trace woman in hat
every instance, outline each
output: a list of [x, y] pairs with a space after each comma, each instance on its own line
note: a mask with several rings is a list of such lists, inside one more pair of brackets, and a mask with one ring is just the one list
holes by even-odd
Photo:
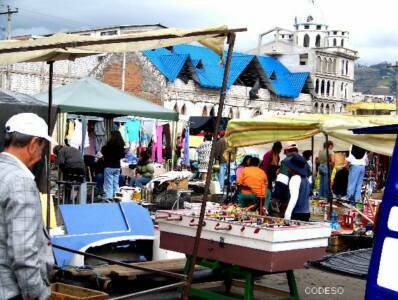
[[290, 197], [287, 208], [285, 212], [284, 218], [289, 220], [291, 219], [295, 220], [308, 221], [310, 217], [309, 207], [310, 185], [308, 178], [308, 168], [307, 163], [304, 158], [298, 155], [294, 155], [289, 161], [286, 161], [286, 165], [291, 176], [289, 183], [289, 187]]

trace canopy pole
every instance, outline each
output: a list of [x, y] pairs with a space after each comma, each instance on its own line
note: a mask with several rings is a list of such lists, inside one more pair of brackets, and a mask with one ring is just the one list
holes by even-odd
[[200, 240], [205, 212], [211, 178], [214, 159], [215, 153], [215, 142], [218, 135], [219, 128], [223, 109], [226, 96], [227, 85], [230, 66], [235, 40], [236, 34], [231, 32], [228, 35], [228, 50], [223, 77], [222, 88], [221, 86], [219, 105], [217, 114], [216, 127], [213, 133], [213, 139], [207, 173], [203, 197], [202, 200], [200, 215], [193, 248], [192, 254], [192, 258], [191, 263], [189, 267], [188, 274], [185, 287], [182, 291], [181, 298], [184, 300], [188, 300], [190, 292], [191, 287], [192, 279], [197, 258]]
[[311, 139], [311, 163], [312, 161], [311, 175], [313, 178], [314, 174], [314, 136], [312, 136]]
[[[50, 228], [50, 220], [51, 220], [50, 216], [51, 208], [50, 210], [51, 200], [51, 194], [50, 196], [51, 190], [50, 174], [51, 170], [51, 143], [48, 143], [47, 162], [47, 170], [46, 174], [47, 178], [47, 198], [46, 221], [46, 227], [49, 232]], [[48, 135], [50, 136], [52, 135], [51, 131], [52, 107], [52, 98], [53, 76], [53, 67], [54, 61], [50, 61], [46, 63], [49, 64], [49, 74], [48, 97], [48, 116], [47, 114]]]
[[327, 192], [327, 198], [329, 202], [329, 217], [330, 221], [332, 220], [333, 204], [333, 198], [331, 190], [331, 169], [329, 155], [329, 141], [328, 134], [325, 134], [326, 151], [327, 161], [327, 177], [328, 187]]
[[[228, 202], [230, 190], [231, 184], [230, 180], [231, 168], [231, 152], [228, 152], [228, 159], [227, 176], [227, 190], [226, 199]], [[225, 185], [225, 181], [224, 183], [224, 187], [223, 191], [224, 193]]]

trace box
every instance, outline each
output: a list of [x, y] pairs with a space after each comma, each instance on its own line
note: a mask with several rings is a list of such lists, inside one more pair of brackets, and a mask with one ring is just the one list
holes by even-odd
[[103, 292], [71, 285], [60, 283], [51, 284], [51, 293], [50, 300], [104, 300], [109, 299], [109, 295]]

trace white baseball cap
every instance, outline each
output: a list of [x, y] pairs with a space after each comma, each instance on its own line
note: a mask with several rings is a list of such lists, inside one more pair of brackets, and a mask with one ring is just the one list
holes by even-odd
[[43, 138], [55, 145], [59, 144], [52, 138], [48, 134], [48, 127], [46, 123], [42, 118], [37, 115], [33, 113], [21, 113], [13, 116], [7, 121], [5, 126], [7, 133], [17, 132], [23, 134], [31, 136]]

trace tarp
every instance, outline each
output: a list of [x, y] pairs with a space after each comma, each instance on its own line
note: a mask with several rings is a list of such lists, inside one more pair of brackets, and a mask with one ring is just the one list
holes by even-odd
[[371, 134], [361, 135], [355, 135], [350, 129], [393, 124], [398, 124], [398, 117], [394, 116], [355, 116], [306, 114], [299, 116], [280, 116], [261, 119], [241, 120], [230, 120], [227, 127], [226, 136], [228, 142], [231, 147], [242, 147], [272, 143], [278, 141], [301, 140], [309, 138], [319, 133], [324, 133], [330, 136], [348, 143], [356, 145], [373, 152], [391, 156], [395, 141], [395, 136], [382, 134], [380, 135]]
[[57, 33], [52, 36], [26, 40], [11, 40], [0, 42], [0, 64], [11, 64], [21, 62], [36, 62], [40, 61], [73, 60], [76, 58], [95, 54], [106, 53], [113, 53], [134, 52], [158, 48], [167, 47], [177, 44], [190, 43], [197, 41], [221, 55], [224, 49], [224, 41], [228, 30], [226, 26], [221, 26], [192, 30], [184, 30], [175, 28], [171, 28], [113, 36], [105, 36], [97, 37], [63, 33]]
[[[16, 114], [21, 113], [35, 113], [47, 121], [48, 111], [48, 107], [42, 102], [31, 96], [24, 94], [10, 91], [2, 89], [0, 89], [0, 152], [2, 151], [4, 146], [5, 129], [5, 124], [10, 117]], [[40, 191], [45, 193], [46, 189], [46, 181], [45, 168], [43, 168], [44, 163], [44, 159], [36, 165], [33, 170]], [[52, 107], [52, 115], [53, 117], [50, 125], [54, 129], [56, 113], [57, 106]]]
[[[130, 115], [155, 119], [178, 121], [178, 113], [170, 110], [146, 100], [126, 93], [122, 91], [93, 78], [84, 78], [75, 81], [70, 84], [56, 88], [53, 92], [53, 103], [58, 106], [60, 112], [67, 113], [113, 116]], [[44, 102], [48, 102], [48, 92], [36, 95], [36, 98]]]
[[396, 111], [396, 105], [391, 103], [372, 103], [364, 102], [360, 102], [358, 103], [350, 104], [346, 106], [345, 110], [349, 112], [360, 110], [372, 110], [376, 111], [379, 110]]

